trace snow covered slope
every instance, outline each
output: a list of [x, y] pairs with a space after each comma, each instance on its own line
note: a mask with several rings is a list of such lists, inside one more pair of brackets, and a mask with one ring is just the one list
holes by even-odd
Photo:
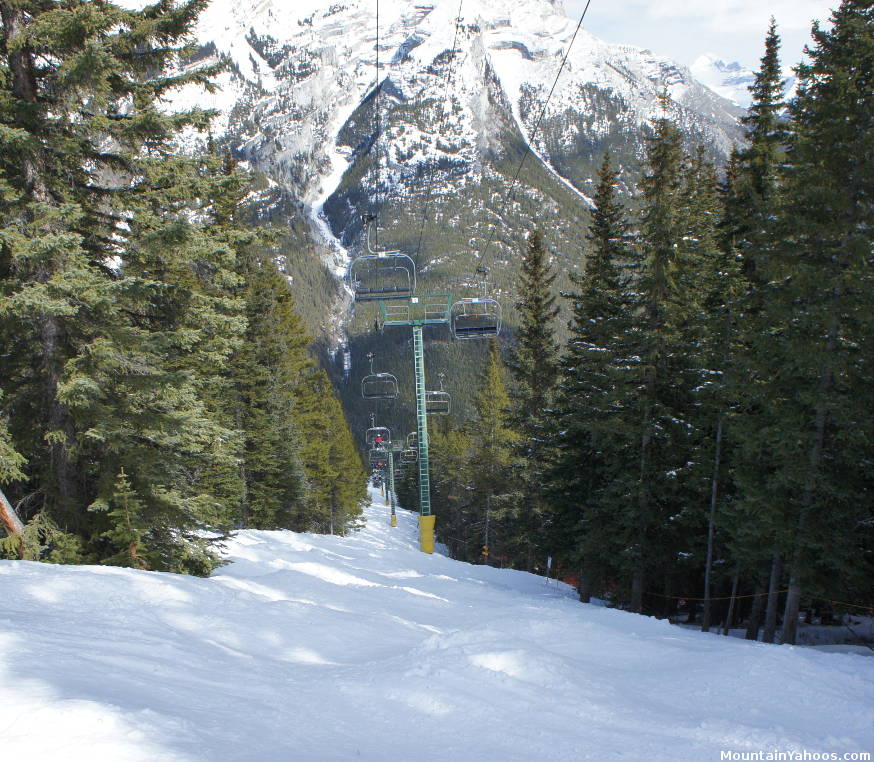
[[241, 532], [227, 549], [232, 562], [208, 580], [104, 567], [62, 567], [23, 562], [0, 562], [0, 714], [3, 729], [2, 758], [22, 762], [243, 761], [374, 760], [521, 761], [558, 760], [719, 760], [720, 750], [848, 752], [874, 750], [874, 659], [753, 643], [686, 631], [655, 620], [576, 602], [569, 589], [525, 573], [464, 564], [416, 550], [415, 517], [403, 512], [397, 529], [389, 528], [387, 508], [376, 499], [364, 530], [346, 538], [252, 531]]

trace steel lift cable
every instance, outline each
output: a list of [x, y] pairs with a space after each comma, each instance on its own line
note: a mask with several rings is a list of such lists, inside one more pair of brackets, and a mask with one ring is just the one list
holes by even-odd
[[[436, 161], [432, 168], [430, 181], [426, 185], [426, 194], [422, 210], [422, 221], [420, 227], [416, 249], [414, 257], [417, 271], [419, 267], [419, 257], [428, 218], [428, 209], [435, 180]], [[444, 106], [437, 135], [442, 134], [447, 114], [445, 104], [449, 94], [449, 88], [452, 71], [452, 60], [447, 68], [442, 102]], [[461, 13], [464, 0], [460, 0], [455, 21], [455, 28], [451, 53], [453, 60], [455, 56], [459, 29], [462, 18]]]
[[[529, 154], [534, 153], [531, 145], [539, 129], [550, 100], [553, 94], [579, 31], [588, 10], [591, 0], [587, 0], [586, 4], [563, 58], [549, 93], [541, 109], [529, 139], [525, 141], [526, 148], [514, 175], [509, 189], [501, 207], [498, 219], [502, 219], [508, 202], [512, 196], [521, 171]], [[492, 222], [488, 240], [482, 252], [483, 261], [494, 238], [496, 223]]]

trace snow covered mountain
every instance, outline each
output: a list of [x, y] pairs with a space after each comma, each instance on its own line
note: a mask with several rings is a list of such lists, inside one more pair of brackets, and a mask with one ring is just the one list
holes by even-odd
[[[723, 156], [740, 137], [737, 108], [702, 85], [684, 66], [636, 47], [607, 44], [581, 29], [541, 122], [541, 109], [576, 27], [558, 0], [466, 0], [459, 20], [456, 0], [382, 0], [379, 5], [379, 44], [374, 0], [346, 0], [329, 5], [323, 0], [213, 0], [196, 30], [205, 57], [227, 56], [234, 69], [223, 77], [222, 90], [204, 101], [223, 111], [220, 127], [239, 156], [251, 162], [299, 201], [329, 243], [335, 242], [332, 265], [338, 274], [346, 268], [346, 247], [361, 247], [360, 213], [381, 209], [394, 245], [414, 246], [426, 195], [430, 219], [442, 221], [444, 236], [425, 229], [422, 259], [434, 266], [452, 261], [461, 249], [481, 255], [492, 237], [496, 262], [507, 259], [515, 224], [531, 223], [536, 215], [547, 230], [568, 230], [551, 235], [554, 249], [578, 248], [594, 171], [604, 149], [610, 147], [630, 178], [635, 171], [649, 122], [665, 113], [674, 118], [692, 141], [701, 141]], [[513, 174], [525, 145], [531, 143], [537, 154], [518, 179], [518, 193], [505, 211], [497, 202], [509, 192]], [[503, 230], [490, 231], [495, 213], [502, 217]]]
[[241, 531], [228, 545], [229, 564], [207, 579], [121, 568], [0, 561], [0, 712], [4, 719], [3, 758], [20, 762], [228, 762], [433, 760], [443, 762], [523, 762], [620, 759], [678, 762], [720, 759], [720, 752], [753, 755], [777, 750], [817, 759], [870, 750], [874, 744], [874, 659], [853, 654], [821, 653], [810, 648], [769, 645], [685, 630], [662, 621], [576, 601], [570, 587], [523, 572], [471, 565], [419, 552], [415, 516], [402, 510], [397, 528], [390, 528], [387, 507], [374, 491], [366, 528], [347, 537], [256, 531]]
[[[755, 82], [755, 72], [736, 61], [728, 63], [711, 53], [700, 56], [689, 69], [698, 80], [723, 97], [741, 107], [748, 108], [751, 102], [751, 94], [748, 88]], [[787, 101], [794, 97], [796, 79], [791, 69], [784, 67], [783, 72], [784, 97]]]
[[742, 107], [747, 107], [750, 103], [750, 94], [748, 88], [755, 82], [755, 73], [736, 61], [727, 63], [713, 54], [704, 54], [695, 60], [690, 69], [692, 73], [698, 80], [723, 97]]

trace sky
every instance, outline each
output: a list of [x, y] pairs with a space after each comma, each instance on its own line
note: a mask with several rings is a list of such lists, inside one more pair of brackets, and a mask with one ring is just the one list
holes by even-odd
[[[755, 70], [764, 51], [764, 39], [770, 16], [774, 15], [781, 38], [781, 64], [792, 67], [803, 59], [803, 48], [810, 40], [811, 23], [815, 19], [825, 22], [840, 0], [592, 0], [583, 25], [589, 32], [608, 42], [633, 44], [673, 58], [690, 66], [699, 55], [711, 53], [728, 62], [737, 61]], [[564, 7], [570, 17], [579, 19], [587, 0], [564, 0]]]

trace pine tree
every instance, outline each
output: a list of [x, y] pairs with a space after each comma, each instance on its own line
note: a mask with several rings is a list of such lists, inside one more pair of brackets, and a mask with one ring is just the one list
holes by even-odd
[[2, 245], [4, 305], [1, 329], [13, 347], [9, 376], [11, 432], [28, 458], [28, 482], [19, 486], [21, 496], [40, 495], [42, 505], [30, 500], [29, 509], [62, 523], [88, 541], [87, 557], [101, 560], [120, 552], [113, 539], [118, 515], [110, 509], [117, 474], [124, 467], [131, 489], [148, 514], [149, 533], [145, 541], [155, 568], [205, 572], [212, 562], [200, 529], [215, 500], [199, 474], [212, 460], [232, 457], [229, 432], [217, 424], [205, 402], [205, 383], [196, 368], [218, 368], [238, 344], [243, 325], [238, 304], [228, 292], [233, 285], [233, 253], [196, 220], [213, 175], [208, 163], [175, 155], [169, 140], [183, 127], [206, 127], [209, 115], [197, 110], [166, 116], [156, 100], [175, 86], [205, 81], [211, 72], [196, 68], [171, 76], [166, 71], [190, 52], [184, 41], [202, 5], [202, 1], [127, 11], [107, 3], [0, 3], [4, 24], [2, 58], [8, 73], [0, 99], [3, 147], [0, 166], [4, 180]]
[[629, 554], [631, 573], [631, 608], [641, 611], [646, 578], [665, 571], [678, 549], [675, 525], [667, 520], [682, 499], [683, 476], [688, 469], [689, 429], [688, 413], [689, 369], [688, 348], [684, 346], [681, 326], [689, 316], [688, 265], [681, 243], [688, 224], [683, 182], [685, 161], [680, 133], [669, 119], [659, 119], [649, 140], [644, 173], [641, 182], [643, 205], [640, 239], [643, 258], [638, 286], [641, 314], [640, 389], [634, 413], [637, 420], [624, 434], [637, 430], [635, 467], [628, 464], [628, 476], [616, 484], [626, 499], [624, 510], [634, 535]]
[[737, 407], [731, 397], [736, 360], [737, 328], [737, 302], [743, 290], [740, 256], [731, 237], [716, 222], [724, 223], [728, 219], [726, 200], [732, 197], [737, 179], [738, 160], [736, 154], [730, 163], [723, 184], [716, 183], [712, 167], [706, 165], [694, 184], [697, 201], [694, 205], [698, 210], [692, 236], [698, 251], [697, 261], [699, 300], [695, 322], [699, 327], [696, 355], [699, 367], [699, 381], [694, 391], [698, 422], [696, 427], [700, 434], [695, 461], [700, 465], [701, 483], [706, 489], [702, 499], [707, 505], [707, 542], [705, 550], [702, 631], [708, 631], [711, 623], [712, 573], [720, 539], [716, 528], [724, 518], [717, 510], [724, 506], [733, 491], [726, 466], [728, 449], [725, 433], [729, 414]]
[[13, 416], [20, 410], [36, 435], [25, 440], [30, 463], [48, 505], [75, 524], [82, 498], [77, 471], [77, 426], [57, 392], [66, 361], [73, 357], [93, 324], [92, 310], [105, 309], [111, 277], [107, 264], [126, 235], [126, 222], [121, 212], [131, 187], [115, 180], [130, 168], [130, 153], [147, 141], [164, 135], [171, 120], [179, 127], [204, 121], [199, 114], [156, 119], [152, 101], [172, 87], [204, 78], [203, 71], [164, 77], [165, 64], [177, 60], [182, 50], [173, 44], [186, 34], [203, 4], [200, 0], [176, 6], [162, 5], [140, 12], [126, 11], [108, 3], [0, 3], [3, 22], [2, 57], [4, 68], [0, 106], [3, 145], [0, 167], [7, 189], [3, 206], [3, 233], [7, 334], [14, 338], [23, 381], [32, 388], [11, 400]]
[[150, 565], [147, 558], [142, 555], [140, 546], [149, 529], [143, 514], [143, 504], [137, 497], [122, 467], [119, 472], [111, 499], [108, 515], [112, 521], [112, 527], [104, 533], [114, 547], [120, 548], [119, 552], [103, 560], [105, 564], [143, 569], [148, 569]]
[[[25, 475], [21, 469], [26, 463], [25, 459], [14, 447], [8, 429], [6, 418], [0, 414], [0, 485], [4, 485], [10, 482], [24, 479]], [[0, 487], [0, 521], [8, 536], [17, 540], [20, 546], [21, 538], [24, 528], [19, 517]], [[0, 402], [2, 402], [2, 395], [0, 395]]]
[[636, 256], [630, 244], [629, 225], [625, 211], [617, 195], [617, 172], [612, 168], [610, 155], [606, 153], [599, 172], [592, 216], [587, 238], [590, 247], [583, 276], [571, 275], [575, 291], [562, 295], [572, 303], [570, 335], [560, 362], [560, 375], [552, 421], [554, 453], [549, 473], [550, 519], [550, 547], [559, 562], [581, 566], [581, 598], [586, 601], [596, 583], [605, 583], [619, 572], [616, 559], [621, 555], [627, 533], [617, 522], [616, 506], [606, 497], [605, 488], [612, 481], [613, 469], [622, 469], [618, 462], [624, 459], [613, 427], [634, 394], [635, 382], [628, 378], [630, 344], [634, 322], [634, 297], [629, 288], [629, 276], [635, 269]]
[[295, 385], [295, 421], [301, 436], [301, 455], [309, 489], [309, 496], [296, 515], [293, 528], [299, 531], [315, 531], [342, 534], [355, 526], [361, 514], [361, 507], [367, 498], [365, 470], [351, 434], [343, 418], [342, 410], [325, 371], [311, 367], [301, 371]]
[[845, 0], [833, 14], [831, 29], [813, 28], [814, 48], [807, 50], [811, 62], [798, 66], [799, 93], [792, 105], [783, 203], [768, 260], [770, 290], [766, 314], [770, 328], [758, 354], [768, 405], [758, 412], [758, 430], [767, 447], [772, 474], [766, 483], [744, 485], [759, 502], [770, 501], [770, 517], [785, 552], [790, 580], [784, 617], [783, 641], [794, 643], [802, 587], [818, 584], [815, 568], [834, 570], [855, 585], [864, 577], [870, 539], [856, 530], [871, 520], [869, 502], [870, 474], [858, 465], [871, 459], [871, 429], [864, 401], [871, 394], [870, 244], [874, 133], [874, 11], [868, 2]]
[[476, 516], [475, 525], [482, 533], [482, 560], [488, 564], [503, 553], [508, 544], [508, 518], [518, 499], [518, 489], [512, 476], [515, 458], [514, 453], [520, 439], [519, 434], [509, 425], [508, 414], [510, 400], [505, 381], [503, 364], [497, 342], [491, 339], [478, 393], [475, 399], [475, 415], [470, 425], [472, 457], [477, 466], [471, 480], [473, 510]]
[[[470, 439], [464, 431], [449, 426], [448, 419], [444, 418], [429, 434], [430, 440], [431, 503], [433, 512], [440, 517], [437, 529], [439, 539], [447, 546], [451, 557], [466, 560], [476, 560], [482, 544], [481, 534], [475, 534], [472, 526], [475, 521], [472, 511], [470, 483], [476, 463]], [[416, 505], [414, 500], [409, 506]]]
[[[733, 453], [733, 472], [744, 484], [766, 483], [770, 477], [768, 450], [770, 445], [759, 436], [758, 414], [771, 404], [766, 396], [760, 395], [761, 385], [749, 382], [756, 378], [757, 352], [771, 352], [759, 339], [770, 332], [771, 327], [764, 307], [770, 298], [767, 280], [767, 260], [779, 207], [781, 181], [779, 170], [783, 160], [786, 126], [782, 115], [783, 87], [779, 58], [779, 39], [773, 19], [766, 35], [764, 54], [751, 91], [753, 104], [743, 122], [747, 128], [748, 145], [742, 150], [734, 152], [723, 192], [724, 211], [720, 226], [720, 246], [723, 271], [730, 277], [735, 258], [741, 259], [743, 276], [726, 308], [726, 320], [719, 334], [727, 355], [731, 355], [731, 375], [723, 378], [723, 392], [735, 403], [731, 426], [725, 444]], [[730, 525], [732, 551], [738, 562], [751, 569], [771, 568], [765, 640], [771, 641], [776, 623], [776, 598], [781, 560], [773, 525], [767, 518], [767, 508], [751, 497], [756, 490], [744, 490], [723, 522]], [[726, 282], [730, 296], [734, 280], [728, 276]], [[728, 421], [723, 415], [719, 434]], [[758, 439], [761, 449], [753, 445]]]
[[518, 314], [520, 325], [509, 364], [515, 383], [511, 391], [512, 408], [510, 418], [511, 425], [522, 436], [518, 450], [523, 488], [517, 517], [512, 528], [513, 541], [520, 546], [520, 563], [530, 572], [534, 567], [534, 556], [542, 544], [543, 526], [543, 473], [546, 456], [546, 418], [557, 376], [557, 344], [554, 337], [554, 324], [559, 312], [551, 288], [556, 276], [550, 269], [541, 233], [535, 230], [528, 237], [527, 248], [520, 267]]
[[749, 114], [740, 120], [747, 129], [747, 147], [739, 154], [743, 171], [737, 175], [733, 188], [735, 209], [732, 215], [734, 243], [744, 260], [744, 269], [746, 276], [754, 280], [757, 264], [758, 248], [762, 243], [775, 207], [779, 190], [778, 175], [786, 133], [785, 125], [781, 113], [784, 109], [783, 96], [784, 87], [779, 58], [780, 39], [776, 31], [776, 22], [772, 16], [765, 41], [765, 51], [753, 84], [749, 89], [752, 97]]
[[247, 315], [248, 327], [244, 347], [238, 355], [236, 374], [241, 396], [239, 413], [245, 437], [245, 453], [243, 458], [245, 499], [243, 514], [245, 523], [263, 529], [291, 527], [307, 496], [306, 476], [301, 456], [301, 437], [295, 418], [294, 382], [309, 362], [307, 352], [309, 342], [299, 318], [294, 311], [291, 293], [285, 280], [269, 257], [251, 257], [246, 279], [248, 284]]

